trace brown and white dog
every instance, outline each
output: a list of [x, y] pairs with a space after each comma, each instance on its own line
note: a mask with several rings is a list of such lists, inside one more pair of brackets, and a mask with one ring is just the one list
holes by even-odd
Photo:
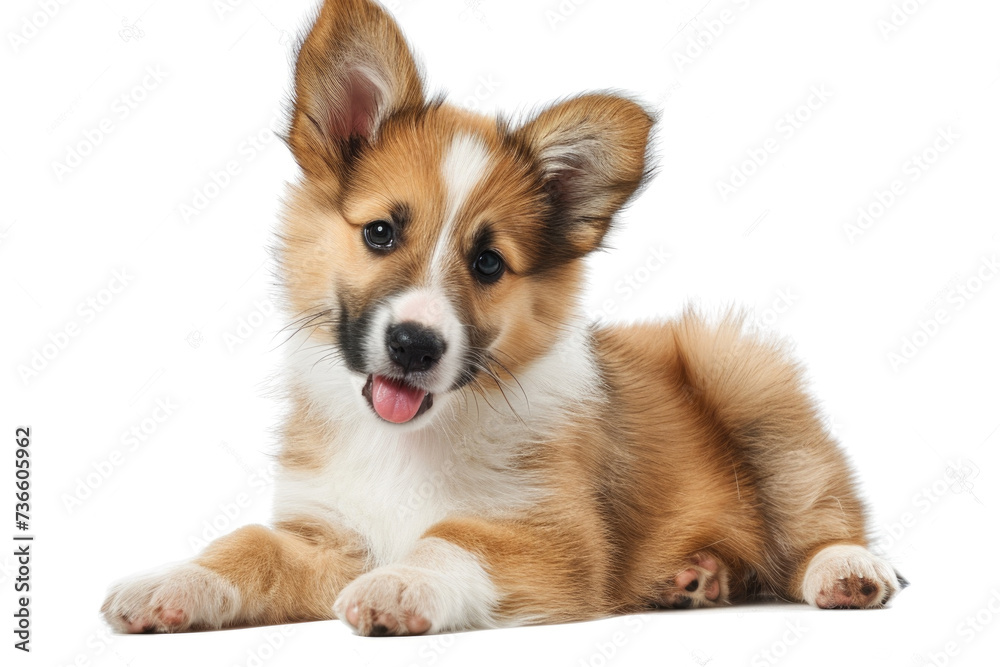
[[289, 145], [304, 175], [289, 197], [278, 258], [293, 331], [285, 380], [290, 405], [280, 452], [273, 527], [247, 526], [213, 543], [196, 559], [115, 584], [102, 608], [107, 621], [121, 632], [168, 631], [339, 618], [362, 634], [404, 634], [595, 618], [655, 607], [714, 606], [762, 595], [827, 607], [883, 607], [901, 586], [892, 567], [867, 549], [865, 511], [844, 456], [822, 425], [783, 346], [748, 335], [737, 316], [712, 326], [691, 312], [674, 322], [594, 329], [582, 320], [578, 303], [586, 255], [600, 246], [615, 215], [644, 181], [651, 115], [628, 98], [594, 93], [559, 102], [517, 126], [427, 98], [409, 47], [389, 14], [368, 0], [327, 0], [299, 53]]

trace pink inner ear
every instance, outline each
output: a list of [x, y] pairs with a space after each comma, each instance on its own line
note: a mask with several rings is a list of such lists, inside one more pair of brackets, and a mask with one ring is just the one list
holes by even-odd
[[586, 195], [587, 185], [584, 179], [584, 170], [579, 166], [573, 165], [562, 167], [553, 171], [545, 182], [544, 187], [551, 198], [559, 205], [564, 206], [575, 205], [581, 197]]
[[345, 79], [343, 87], [343, 99], [339, 100], [339, 104], [331, 104], [328, 123], [330, 133], [334, 139], [346, 139], [354, 135], [370, 137], [373, 132], [379, 105], [379, 87], [360, 71], [352, 70]]

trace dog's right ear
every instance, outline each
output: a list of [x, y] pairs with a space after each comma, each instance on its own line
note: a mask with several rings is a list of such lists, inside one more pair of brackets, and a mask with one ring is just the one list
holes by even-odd
[[295, 93], [289, 144], [295, 158], [305, 172], [312, 176], [341, 175], [361, 143], [373, 141], [385, 118], [394, 112], [412, 106], [422, 105], [424, 101], [423, 85], [413, 56], [395, 21], [383, 8], [368, 0], [326, 0], [315, 23], [299, 51], [295, 79]]

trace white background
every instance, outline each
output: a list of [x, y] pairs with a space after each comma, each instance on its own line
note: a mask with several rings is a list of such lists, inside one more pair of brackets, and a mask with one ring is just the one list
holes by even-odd
[[[986, 0], [895, 1], [909, 13], [895, 13], [892, 0], [649, 2], [610, 0], [394, 0], [392, 9], [426, 65], [431, 88], [485, 112], [524, 113], [562, 96], [596, 88], [625, 90], [658, 111], [657, 177], [621, 219], [609, 252], [595, 259], [587, 306], [595, 317], [619, 320], [674, 316], [691, 300], [712, 311], [737, 303], [753, 310], [762, 326], [793, 338], [833, 429], [854, 461], [869, 499], [878, 543], [913, 583], [885, 612], [823, 612], [786, 604], [665, 613], [587, 623], [407, 639], [362, 639], [338, 622], [172, 636], [109, 637], [97, 613], [109, 582], [136, 571], [193, 555], [197, 538], [269, 517], [269, 462], [280, 405], [265, 392], [281, 355], [267, 252], [285, 184], [298, 176], [291, 154], [273, 135], [290, 85], [293, 37], [306, 26], [314, 2], [117, 0], [50, 2], [7, 0], [0, 16], [3, 138], [0, 142], [0, 308], [2, 325], [3, 535], [14, 534], [11, 461], [15, 426], [31, 424], [33, 473], [32, 654], [13, 650], [13, 547], [0, 550], [3, 664], [60, 665], [466, 665], [470, 664], [623, 665], [983, 665], [1000, 651], [1000, 577], [997, 573], [1000, 280], [989, 267], [1000, 247], [1000, 204], [997, 199], [1000, 98], [1000, 4]], [[240, 170], [228, 180], [218, 174], [231, 162]], [[860, 207], [873, 212], [855, 231]], [[718, 184], [739, 184], [725, 198]]]

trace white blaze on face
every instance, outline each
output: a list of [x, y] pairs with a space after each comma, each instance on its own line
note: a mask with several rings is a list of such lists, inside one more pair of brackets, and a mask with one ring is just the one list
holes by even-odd
[[[444, 287], [446, 270], [455, 260], [454, 253], [458, 251], [455, 241], [456, 230], [459, 214], [474, 189], [487, 173], [490, 160], [488, 148], [481, 139], [473, 135], [464, 133], [455, 136], [445, 154], [441, 167], [446, 200], [440, 232], [429, 260], [426, 284], [408, 290], [394, 298], [375, 317], [372, 331], [377, 340], [374, 349], [384, 349], [383, 341], [388, 327], [402, 322], [412, 322], [436, 331], [445, 343], [445, 353], [431, 373], [433, 387], [427, 387], [436, 393], [447, 391], [457, 382], [461, 374], [468, 344], [462, 323]], [[383, 350], [384, 363], [388, 364], [388, 355]]]
[[438, 331], [446, 324], [445, 313], [451, 308], [442, 295], [436, 294], [434, 290], [424, 289], [418, 289], [406, 293], [397, 301], [393, 308], [396, 322], [410, 321]]
[[444, 275], [446, 266], [451, 258], [450, 253], [454, 251], [454, 237], [458, 215], [472, 191], [487, 173], [490, 161], [488, 149], [481, 139], [469, 134], [460, 134], [455, 136], [445, 155], [442, 165], [442, 178], [445, 186], [446, 202], [444, 218], [439, 237], [431, 256], [429, 270], [432, 284], [439, 285]]

